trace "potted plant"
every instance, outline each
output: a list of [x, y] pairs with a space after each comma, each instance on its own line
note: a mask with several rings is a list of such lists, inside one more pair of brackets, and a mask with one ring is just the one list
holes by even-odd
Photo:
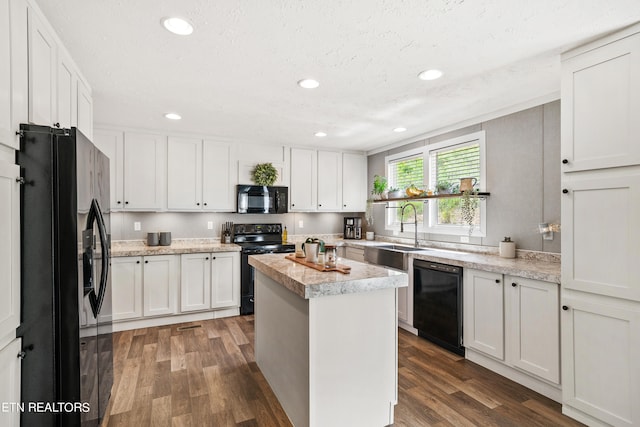
[[278, 172], [272, 163], [262, 163], [256, 165], [252, 171], [252, 179], [257, 185], [266, 186], [270, 186], [274, 184], [278, 177]]
[[385, 176], [375, 175], [374, 178], [372, 194], [375, 197], [373, 198], [378, 200], [386, 197], [385, 191], [387, 190], [387, 179]]
[[439, 181], [436, 185], [436, 190], [438, 194], [450, 194], [451, 192], [452, 185], [450, 182], [446, 181]]
[[478, 197], [471, 197], [476, 195], [473, 190], [466, 190], [462, 192], [460, 207], [461, 216], [464, 222], [468, 227], [468, 231], [470, 236], [472, 235], [475, 224], [475, 220], [476, 212], [479, 202]]
[[397, 187], [390, 187], [388, 191], [388, 197], [392, 199], [395, 198], [401, 198], [405, 196], [404, 192]]

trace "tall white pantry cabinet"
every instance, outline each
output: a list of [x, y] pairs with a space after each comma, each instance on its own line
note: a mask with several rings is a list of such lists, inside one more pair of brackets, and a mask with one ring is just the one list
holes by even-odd
[[561, 292], [563, 412], [589, 425], [640, 426], [640, 247], [640, 24], [566, 53], [562, 57], [562, 266], [562, 287]]

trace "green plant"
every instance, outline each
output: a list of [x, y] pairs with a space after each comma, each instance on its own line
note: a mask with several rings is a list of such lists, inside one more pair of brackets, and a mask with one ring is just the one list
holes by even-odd
[[464, 222], [469, 228], [469, 236], [473, 233], [476, 217], [476, 212], [479, 202], [477, 197], [471, 197], [475, 195], [475, 193], [473, 190], [465, 190], [462, 194], [460, 202], [460, 210], [462, 218]]
[[372, 194], [381, 197], [386, 190], [387, 188], [387, 179], [385, 176], [375, 175], [374, 178]]
[[274, 184], [278, 177], [278, 172], [272, 163], [262, 163], [255, 166], [252, 172], [252, 180], [258, 185], [266, 186], [270, 186]]
[[439, 194], [447, 194], [451, 192], [452, 184], [448, 181], [439, 181], [436, 185], [436, 189]]

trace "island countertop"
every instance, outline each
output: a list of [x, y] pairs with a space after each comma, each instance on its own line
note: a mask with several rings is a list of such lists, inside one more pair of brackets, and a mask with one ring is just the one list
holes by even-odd
[[322, 272], [286, 259], [284, 254], [249, 255], [249, 264], [264, 274], [268, 276], [302, 298], [307, 299], [325, 296], [364, 292], [382, 289], [404, 287], [408, 286], [408, 275], [405, 273], [346, 259], [341, 259], [340, 263], [351, 267], [351, 274], [344, 274], [337, 272]]

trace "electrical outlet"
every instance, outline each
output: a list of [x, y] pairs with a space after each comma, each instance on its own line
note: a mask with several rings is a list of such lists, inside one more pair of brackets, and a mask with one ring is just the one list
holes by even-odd
[[460, 242], [463, 243], [469, 243], [469, 236], [461, 236], [460, 238]]
[[134, 231], [141, 231], [141, 222], [134, 222]]
[[303, 220], [299, 220], [298, 228], [302, 228], [300, 229], [304, 228], [304, 224]]
[[212, 221], [208, 221], [207, 224], [207, 228], [208, 230], [212, 230], [213, 228], [213, 223]]

